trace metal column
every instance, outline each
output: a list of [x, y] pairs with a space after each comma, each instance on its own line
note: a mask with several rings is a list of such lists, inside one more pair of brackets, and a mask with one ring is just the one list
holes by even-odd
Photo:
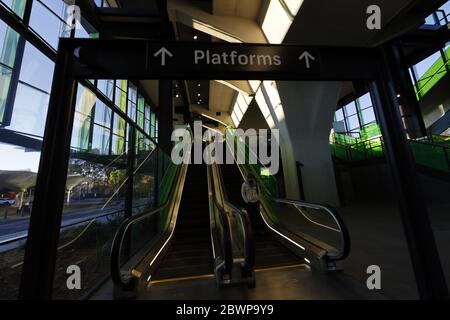
[[397, 189], [401, 212], [401, 216], [411, 257], [420, 296], [423, 299], [448, 299], [448, 291], [430, 221], [426, 204], [420, 183], [411, 149], [406, 137], [401, 118], [393, 80], [389, 67], [396, 61], [388, 61], [392, 63], [387, 63], [389, 57], [385, 50], [381, 50], [380, 76], [377, 80], [371, 83], [371, 91], [374, 99], [377, 116], [380, 123], [385, 145], [387, 159], [389, 163]]
[[404, 114], [405, 126], [410, 138], [420, 138], [427, 135], [427, 131], [413, 85], [410, 76], [403, 52], [403, 50], [398, 44], [393, 44], [387, 48], [390, 62], [390, 67], [393, 71], [394, 81], [398, 89], [398, 94], [400, 94], [399, 101]]
[[24, 259], [21, 284], [19, 294], [19, 299], [50, 299], [52, 295], [53, 282], [63, 203], [66, 186], [67, 171], [70, 154], [70, 146], [76, 97], [76, 87], [77, 83], [72, 77], [71, 69], [73, 61], [73, 52], [60, 45], [56, 62], [42, 149], [35, 191], [35, 195]]
[[159, 80], [159, 106], [158, 129], [159, 127], [158, 136], [158, 142], [160, 146], [165, 153], [170, 156], [172, 147], [171, 137], [173, 129], [173, 108], [172, 85], [172, 80]]

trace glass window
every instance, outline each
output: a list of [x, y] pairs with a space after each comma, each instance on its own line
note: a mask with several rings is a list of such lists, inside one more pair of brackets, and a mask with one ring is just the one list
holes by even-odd
[[24, 56], [19, 79], [23, 82], [40, 89], [46, 92], [50, 92], [52, 83], [53, 72], [54, 68], [54, 63], [32, 45], [28, 42], [25, 47]]
[[431, 68], [441, 57], [441, 56], [440, 52], [437, 52], [423, 60], [414, 67], [417, 79], [419, 79], [423, 77], [426, 73], [428, 73]]
[[62, 0], [37, 0], [37, 2], [39, 2], [46, 6], [50, 11], [55, 14], [62, 19], [65, 20], [66, 15], [67, 11], [67, 7], [68, 5]]
[[156, 114], [153, 112], [152, 111], [151, 118], [151, 122], [150, 135], [153, 139], [155, 137], [156, 123]]
[[128, 100], [131, 102], [136, 103], [137, 101], [137, 87], [130, 83], [129, 85], [128, 92]]
[[16, 54], [17, 46], [19, 39], [19, 34], [9, 27], [4, 23], [0, 20], [0, 38], [1, 50], [0, 63], [6, 66], [13, 67], [14, 65]]
[[366, 125], [375, 122], [376, 120], [375, 114], [373, 108], [368, 108], [366, 109], [361, 111], [361, 117], [362, 125]]
[[85, 87], [80, 84], [79, 83], [77, 91], [77, 95], [76, 110], [81, 113], [87, 116], [91, 116], [92, 110], [95, 104], [97, 99], [95, 94], [91, 91]]
[[10, 87], [12, 69], [0, 65], [0, 123], [4, 122], [3, 121], [3, 118], [6, 107], [6, 102], [9, 90], [9, 85]]
[[125, 153], [125, 138], [123, 137], [118, 136], [114, 134], [112, 137], [112, 154], [117, 155], [121, 155]]
[[138, 100], [137, 119], [137, 124], [142, 130], [144, 126], [144, 118], [145, 106], [145, 102], [144, 98], [140, 95], [138, 95]]
[[127, 80], [118, 80], [117, 79], [116, 83], [115, 104], [124, 112], [128, 111], [127, 110]]
[[446, 64], [444, 62], [444, 57], [442, 56], [440, 50], [417, 64], [413, 67], [413, 71], [417, 80], [416, 86], [416, 90], [418, 99], [424, 96], [444, 77], [447, 72]]
[[13, 12], [21, 18], [23, 18], [26, 2], [28, 0], [2, 0], [1, 2], [11, 9]]
[[337, 110], [335, 114], [335, 121], [342, 121], [344, 118], [343, 110], [342, 108], [338, 110]]
[[95, 113], [94, 122], [99, 125], [107, 127], [111, 127], [111, 113], [112, 113], [111, 109], [104, 104], [100, 101], [99, 100], [96, 104], [95, 109]]
[[151, 114], [150, 107], [147, 105], [145, 105], [145, 112], [144, 117], [145, 115], [144, 127], [144, 131], [148, 134], [150, 134], [150, 122]]
[[101, 92], [112, 101], [114, 92], [113, 93], [114, 87], [114, 80], [97, 80], [97, 87], [100, 91]]
[[358, 99], [360, 110], [362, 110], [373, 106], [370, 93], [368, 93], [362, 96]]
[[92, 147], [91, 152], [95, 154], [106, 155], [110, 154], [109, 153], [110, 131], [110, 130], [106, 128], [96, 125], [94, 125], [93, 135], [92, 140]]
[[114, 114], [114, 118], [113, 133], [123, 137], [125, 136], [126, 126], [126, 121], [122, 117], [117, 114]]
[[[30, 20], [30, 27], [39, 35], [51, 46], [55, 49], [57, 49], [60, 36], [61, 37], [70, 37], [71, 29], [66, 23], [65, 20], [60, 17], [56, 14], [48, 7], [38, 0], [34, 0]], [[56, 1], [52, 0], [54, 6], [63, 5], [63, 1]]]
[[136, 112], [137, 92], [137, 88], [133, 85], [130, 83], [128, 91], [128, 117], [134, 121], [136, 121]]
[[78, 152], [85, 152], [89, 151], [89, 138], [91, 121], [91, 117], [85, 115], [79, 112], [75, 112], [74, 119], [73, 127], [72, 131], [71, 148]]
[[286, 11], [283, 7], [280, 1], [276, 0], [271, 0], [262, 24], [262, 29], [266, 37], [270, 43], [280, 43], [282, 42], [290, 27], [292, 22], [291, 19]]
[[347, 123], [349, 131], [354, 131], [359, 130], [360, 126], [358, 116], [356, 115], [354, 115], [347, 118]]
[[425, 24], [428, 25], [433, 25], [437, 24], [436, 18], [434, 14], [433, 14], [429, 16], [428, 16], [425, 21]]
[[355, 101], [352, 101], [352, 102], [343, 107], [346, 117], [353, 115], [357, 113], [356, 105]]
[[49, 97], [49, 95], [26, 85], [21, 83], [19, 83], [15, 99], [13, 113], [12, 115], [11, 124], [8, 129], [39, 136], [43, 136], [46, 120]]

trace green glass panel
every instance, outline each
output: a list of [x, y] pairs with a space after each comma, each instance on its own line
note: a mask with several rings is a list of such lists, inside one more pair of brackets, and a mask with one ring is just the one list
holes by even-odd
[[10, 84], [11, 80], [11, 76], [12, 70], [6, 67], [0, 67], [0, 124], [2, 121], [3, 117], [6, 107], [6, 102]]
[[381, 136], [381, 131], [379, 125], [376, 123], [364, 127], [360, 132], [361, 136], [361, 139], [372, 139], [370, 138]]
[[117, 80], [116, 85], [116, 93], [115, 102], [116, 104], [120, 109], [121, 110], [126, 113], [127, 109], [127, 91], [128, 81], [126, 80]]
[[140, 95], [138, 97], [138, 103], [137, 108], [138, 106], [137, 119], [137, 125], [141, 128], [145, 127], [144, 126], [144, 118], [145, 106], [145, 102], [144, 98]]
[[[448, 61], [443, 60], [442, 55], [419, 80], [415, 87], [416, 91], [417, 99], [419, 100], [423, 97], [443, 78], [447, 73]], [[445, 55], [448, 57], [450, 53], [450, 47], [445, 51]]]
[[411, 145], [414, 156], [417, 163], [424, 166], [430, 167], [437, 170], [443, 171], [450, 172], [449, 164], [447, 158], [449, 155], [449, 149], [443, 147], [421, 142], [411, 142]]
[[88, 150], [88, 145], [91, 123], [91, 116], [92, 110], [96, 102], [96, 96], [88, 89], [83, 86], [79, 85], [77, 91], [77, 98], [76, 109], [77, 113], [76, 115], [78, 123], [78, 136], [77, 140], [78, 144], [72, 146], [77, 149], [82, 150]]
[[156, 114], [152, 112], [151, 117], [151, 126], [150, 135], [153, 139], [155, 136], [156, 120]]

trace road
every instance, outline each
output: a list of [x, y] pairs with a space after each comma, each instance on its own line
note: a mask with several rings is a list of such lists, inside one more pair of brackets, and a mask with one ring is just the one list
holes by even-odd
[[[69, 225], [78, 221], [82, 221], [87, 220], [96, 216], [111, 213], [122, 210], [124, 208], [120, 204], [117, 204], [106, 207], [103, 211], [97, 204], [92, 207], [84, 207], [83, 210], [63, 214], [62, 221], [62, 227]], [[0, 223], [0, 242], [13, 238], [19, 237], [27, 235], [29, 224], [29, 217], [23, 218], [7, 220]]]

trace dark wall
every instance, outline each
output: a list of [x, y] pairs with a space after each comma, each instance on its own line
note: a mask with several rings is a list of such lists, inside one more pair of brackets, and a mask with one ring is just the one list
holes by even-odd
[[243, 118], [239, 126], [239, 128], [241, 128], [245, 130], [250, 129], [270, 129], [257, 104], [254, 99], [253, 100]]
[[[336, 173], [338, 176], [338, 184], [345, 204], [357, 201], [380, 199], [380, 201], [392, 201], [396, 199], [396, 192], [391, 174], [388, 166], [386, 162], [371, 163], [358, 165], [348, 165], [336, 164]], [[450, 198], [447, 191], [450, 190], [450, 182], [443, 179], [439, 179], [425, 173], [419, 172], [420, 181], [425, 197], [429, 203], [450, 203]]]

